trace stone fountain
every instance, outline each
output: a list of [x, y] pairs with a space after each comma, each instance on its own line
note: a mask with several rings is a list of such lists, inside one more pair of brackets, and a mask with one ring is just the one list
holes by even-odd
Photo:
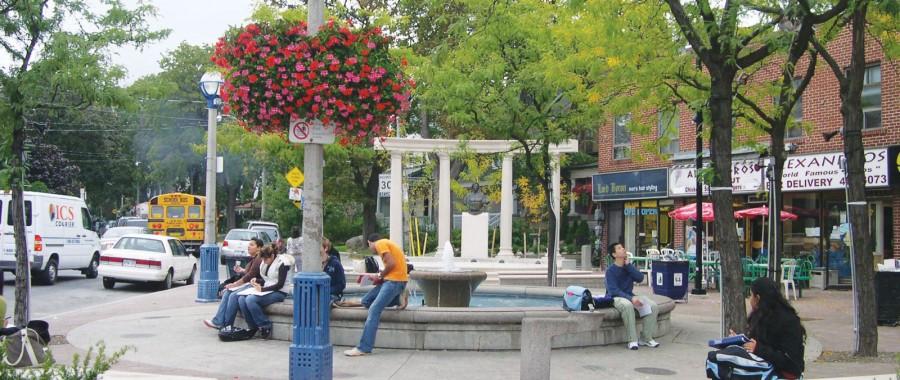
[[419, 287], [424, 293], [425, 305], [433, 307], [468, 307], [473, 293], [480, 283], [487, 278], [487, 273], [480, 271], [467, 271], [456, 269], [453, 260], [453, 250], [450, 242], [446, 242], [442, 251], [443, 270], [437, 271], [431, 271], [415, 270], [410, 273], [410, 277], [418, 283]]

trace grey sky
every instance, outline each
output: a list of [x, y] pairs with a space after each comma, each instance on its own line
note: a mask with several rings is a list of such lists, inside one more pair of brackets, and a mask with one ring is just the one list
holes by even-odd
[[[166, 52], [172, 50], [183, 41], [194, 45], [205, 44], [213, 44], [231, 26], [242, 25], [251, 14], [255, 2], [251, 0], [148, 0], [147, 2], [157, 7], [159, 17], [149, 22], [153, 27], [172, 29], [168, 38], [146, 47], [141, 52], [131, 48], [116, 50], [113, 59], [114, 63], [124, 66], [128, 71], [128, 75], [123, 85], [128, 85], [141, 76], [161, 71], [157, 62]], [[125, 0], [126, 5], [133, 6], [138, 1], [132, 0]]]

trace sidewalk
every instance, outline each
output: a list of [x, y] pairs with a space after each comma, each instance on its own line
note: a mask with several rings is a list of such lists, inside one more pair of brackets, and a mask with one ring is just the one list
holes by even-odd
[[[220, 342], [214, 330], [203, 327], [201, 320], [212, 316], [218, 304], [199, 304], [194, 302], [197, 286], [181, 286], [168, 291], [152, 293], [49, 317], [51, 331], [61, 343], [51, 347], [58, 362], [69, 362], [72, 354], [85, 352], [94, 343], [103, 340], [111, 350], [126, 346], [134, 347], [106, 378], [115, 380], [183, 377], [187, 378], [246, 379], [287, 379], [289, 342], [255, 340], [227, 343]], [[554, 350], [552, 356], [552, 379], [592, 378], [649, 379], [665, 377], [675, 379], [703, 379], [707, 340], [719, 336], [719, 294], [712, 293], [706, 296], [691, 298], [689, 303], [679, 304], [672, 315], [672, 331], [660, 339], [662, 346], [656, 349], [626, 350], [622, 345]], [[488, 352], [377, 350], [373, 355], [355, 358], [344, 357], [341, 352], [349, 347], [334, 347], [334, 379], [420, 379], [427, 373], [430, 380], [453, 379], [519, 379], [519, 351]], [[850, 292], [804, 291], [804, 298], [794, 302], [808, 330], [806, 379], [897, 373], [898, 362], [832, 363], [813, 361], [821, 351], [848, 351], [852, 345], [852, 325]], [[900, 353], [900, 328], [880, 327], [879, 351]], [[637, 292], [647, 292], [647, 286], [641, 286]]]

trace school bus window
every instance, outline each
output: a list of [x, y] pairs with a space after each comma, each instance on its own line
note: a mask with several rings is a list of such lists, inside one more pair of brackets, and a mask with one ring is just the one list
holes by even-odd
[[185, 210], [183, 206], [168, 206], [166, 209], [167, 214], [166, 217], [169, 218], [176, 219], [180, 219], [184, 218], [185, 212]]
[[150, 211], [151, 217], [152, 218], [162, 218], [163, 216], [163, 207], [161, 206], [152, 206]]
[[188, 217], [191, 218], [200, 218], [202, 217], [201, 212], [201, 210], [199, 206], [190, 206], [188, 209]]

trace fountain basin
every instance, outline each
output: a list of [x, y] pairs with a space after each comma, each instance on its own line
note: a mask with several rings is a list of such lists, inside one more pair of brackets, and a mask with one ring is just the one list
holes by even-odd
[[[522, 318], [566, 318], [571, 314], [562, 309], [562, 290], [558, 288], [540, 287], [504, 287], [484, 285], [476, 291], [475, 296], [536, 298], [545, 299], [556, 298], [558, 306], [529, 307], [525, 306], [506, 307], [442, 308], [410, 305], [406, 310], [385, 309], [382, 314], [375, 348], [429, 350], [520, 350]], [[626, 342], [626, 332], [619, 313], [612, 307], [590, 313], [604, 319], [599, 329], [592, 332], [553, 337], [552, 348], [597, 346]], [[331, 310], [330, 329], [331, 344], [338, 346], [354, 346], [358, 344], [367, 316], [367, 310], [362, 308], [339, 308]], [[291, 341], [293, 305], [289, 297], [286, 302], [270, 304], [265, 310], [274, 323], [272, 339]], [[674, 301], [663, 296], [649, 295], [659, 306], [657, 337], [666, 335], [671, 328], [670, 316], [675, 307]], [[351, 299], [358, 299], [370, 288], [351, 285], [346, 289], [346, 296]], [[642, 323], [639, 318], [637, 322], [639, 331]], [[239, 325], [243, 324], [242, 318], [238, 316]], [[599, 295], [603, 289], [595, 289]]]
[[429, 271], [415, 270], [409, 274], [411, 279], [416, 281], [419, 287], [424, 293], [425, 306], [436, 307], [469, 307], [471, 297], [478, 285], [487, 278], [487, 273], [479, 271]]

